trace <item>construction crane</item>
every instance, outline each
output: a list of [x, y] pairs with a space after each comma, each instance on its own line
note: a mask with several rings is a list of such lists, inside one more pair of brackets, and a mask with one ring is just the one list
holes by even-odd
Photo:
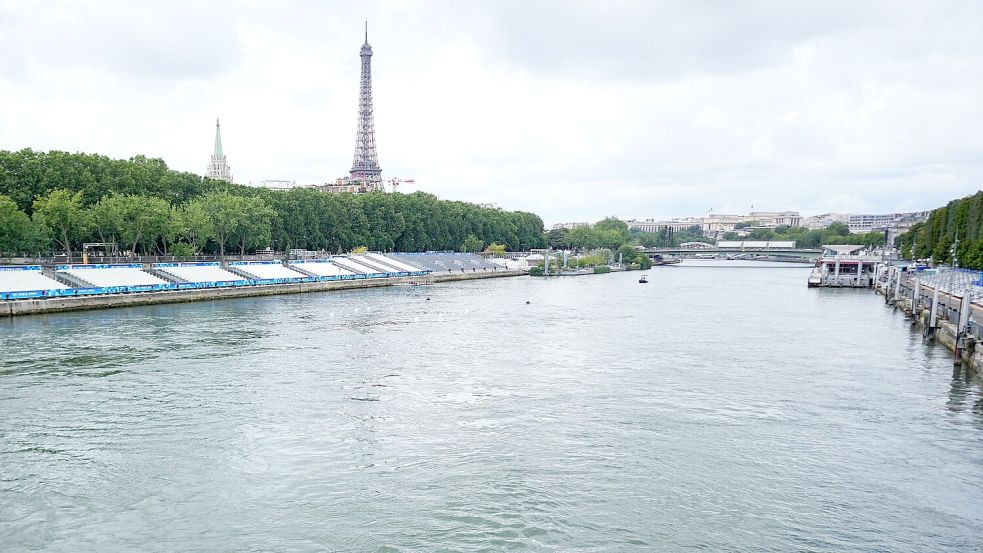
[[411, 179], [403, 179], [396, 177], [390, 179], [383, 182], [391, 186], [393, 192], [397, 192], [397, 189], [400, 184], [408, 184], [412, 185], [415, 184], [415, 180]]

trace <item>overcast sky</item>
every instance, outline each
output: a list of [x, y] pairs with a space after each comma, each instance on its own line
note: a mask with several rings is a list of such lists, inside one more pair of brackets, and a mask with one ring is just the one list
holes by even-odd
[[362, 21], [369, 20], [378, 151], [385, 177], [416, 178], [415, 188], [446, 197], [538, 212], [547, 222], [594, 221], [605, 216], [667, 217], [766, 210], [885, 212], [930, 209], [983, 188], [983, 2], [912, 1], [864, 2], [592, 1], [181, 2], [84, 1], [50, 2], [0, 1], [0, 149], [77, 150], [124, 158], [139, 154], [162, 158], [174, 169], [203, 173], [212, 149], [215, 116], [221, 117], [225, 150], [237, 182], [283, 179], [322, 183], [347, 174], [354, 150]]

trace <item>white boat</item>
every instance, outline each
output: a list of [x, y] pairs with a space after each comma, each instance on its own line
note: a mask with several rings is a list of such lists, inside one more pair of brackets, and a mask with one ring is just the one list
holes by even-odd
[[837, 287], [868, 288], [873, 286], [876, 266], [884, 261], [883, 256], [866, 252], [863, 245], [826, 245], [822, 256], [817, 259], [815, 267], [808, 277], [808, 287]]

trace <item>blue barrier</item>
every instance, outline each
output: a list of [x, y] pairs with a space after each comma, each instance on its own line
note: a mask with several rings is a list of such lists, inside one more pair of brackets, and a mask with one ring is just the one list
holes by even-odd
[[241, 261], [237, 262], [230, 262], [229, 265], [234, 266], [262, 265], [282, 265], [282, 263], [278, 261]]
[[218, 266], [221, 264], [217, 262], [185, 262], [181, 263], [155, 263], [151, 266], [155, 268], [162, 267], [168, 267], [191, 266]]
[[0, 266], [0, 271], [41, 271], [43, 267], [36, 265], [29, 265], [25, 266]]
[[45, 295], [45, 290], [35, 290], [33, 291], [27, 291], [5, 292], [0, 293], [0, 299], [6, 300], [19, 299], [27, 299], [41, 297]]
[[143, 268], [143, 264], [134, 264], [68, 264], [55, 266], [55, 270], [60, 271], [72, 269], [100, 269], [123, 268]]
[[[289, 278], [255, 279], [228, 281], [202, 282], [171, 284], [135, 285], [107, 287], [74, 288], [7, 292], [0, 292], [0, 300], [67, 297], [95, 295], [106, 295], [174, 290], [207, 289], [213, 288], [253, 286], [350, 280], [387, 278], [428, 275], [429, 271], [408, 272], [404, 271], [393, 273], [353, 274], [311, 277], [310, 276]], [[27, 266], [12, 268], [8, 270], [28, 270]], [[203, 262], [201, 265], [218, 265]], [[0, 266], [0, 270], [9, 269]], [[179, 264], [168, 264], [174, 266]]]

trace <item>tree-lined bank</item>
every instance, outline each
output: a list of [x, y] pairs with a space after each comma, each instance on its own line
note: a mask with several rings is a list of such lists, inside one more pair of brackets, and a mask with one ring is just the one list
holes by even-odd
[[190, 173], [170, 170], [162, 160], [137, 156], [126, 161], [92, 154], [56, 152], [37, 152], [27, 149], [16, 152], [0, 151], [0, 254], [77, 250], [83, 242], [111, 242], [136, 253], [187, 255], [202, 253], [249, 252], [268, 247], [284, 251], [293, 248], [339, 252], [361, 247], [389, 251], [459, 250], [480, 244], [500, 244], [511, 250], [525, 250], [546, 246], [542, 220], [533, 213], [487, 208], [464, 202], [442, 200], [424, 193], [327, 194], [308, 188], [277, 191], [215, 181]]
[[903, 257], [921, 259], [930, 258], [937, 263], [949, 263], [952, 259], [952, 247], [958, 237], [959, 242], [956, 252], [960, 266], [977, 269], [983, 269], [983, 190], [973, 195], [951, 201], [945, 206], [934, 210], [926, 221], [916, 224], [906, 233], [897, 238], [896, 244], [901, 250]]

